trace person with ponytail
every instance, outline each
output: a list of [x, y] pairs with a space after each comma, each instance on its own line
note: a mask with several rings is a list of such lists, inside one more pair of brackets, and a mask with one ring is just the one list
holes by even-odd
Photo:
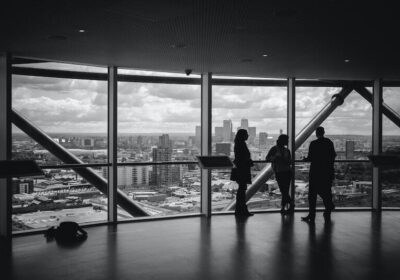
[[238, 129], [234, 142], [234, 152], [235, 158], [233, 162], [235, 166], [232, 170], [231, 175], [231, 180], [236, 181], [239, 187], [237, 192], [236, 199], [236, 203], [235, 216], [250, 216], [255, 215], [249, 212], [246, 203], [246, 196], [247, 184], [251, 184], [251, 167], [254, 165], [248, 148], [246, 142], [248, 138], [248, 134], [247, 130], [243, 129]]
[[288, 146], [288, 136], [285, 134], [281, 134], [277, 140], [277, 144], [270, 149], [266, 157], [266, 160], [272, 162], [272, 168], [275, 174], [275, 178], [277, 182], [282, 196], [281, 207], [281, 213], [284, 214], [292, 213], [294, 209], [294, 205], [292, 200], [289, 194], [290, 185], [292, 177], [291, 164], [291, 154], [289, 149], [284, 146]]

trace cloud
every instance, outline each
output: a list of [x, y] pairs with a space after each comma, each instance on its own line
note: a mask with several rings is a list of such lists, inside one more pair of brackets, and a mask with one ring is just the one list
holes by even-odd
[[[13, 75], [13, 106], [46, 131], [106, 132], [107, 126], [107, 83], [102, 81], [93, 81], [20, 76]], [[118, 86], [118, 128], [120, 132], [194, 132], [194, 126], [200, 124], [200, 98], [201, 94], [199, 85], [181, 85], [120, 82]], [[222, 120], [231, 119], [235, 130], [240, 124], [241, 118], [248, 118], [250, 126], [256, 126], [258, 132], [263, 131], [271, 133], [278, 133], [280, 129], [286, 130], [287, 99], [286, 87], [212, 86], [212, 118], [213, 126], [222, 126]], [[370, 134], [372, 127], [371, 122], [372, 112], [371, 105], [354, 91], [346, 99], [344, 104], [338, 107], [324, 123], [330, 134]], [[325, 105], [329, 103], [333, 94], [339, 92], [340, 88], [296, 88], [296, 130], [298, 131], [312, 119]], [[384, 99], [393, 109], [400, 113], [400, 90], [392, 88], [385, 88]], [[392, 132], [397, 129], [385, 121], [385, 126]]]
[[107, 121], [107, 107], [93, 106], [92, 104], [69, 98], [62, 100], [54, 100], [47, 97], [41, 97], [35, 98], [20, 100], [14, 105], [15, 108], [33, 122], [45, 124], [65, 122], [90, 122]]

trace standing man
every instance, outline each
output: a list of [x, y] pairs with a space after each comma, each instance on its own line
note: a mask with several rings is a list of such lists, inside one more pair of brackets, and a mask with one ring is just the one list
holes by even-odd
[[325, 208], [324, 215], [325, 221], [330, 221], [331, 212], [335, 207], [332, 201], [332, 193], [331, 189], [334, 176], [334, 162], [336, 155], [332, 141], [329, 139], [324, 137], [325, 132], [323, 127], [318, 127], [316, 130], [316, 137], [318, 138], [310, 143], [308, 155], [304, 160], [311, 162], [309, 177], [309, 191], [308, 195], [309, 207], [309, 212], [308, 216], [302, 217], [302, 221], [314, 223], [315, 219], [317, 194], [322, 198]]

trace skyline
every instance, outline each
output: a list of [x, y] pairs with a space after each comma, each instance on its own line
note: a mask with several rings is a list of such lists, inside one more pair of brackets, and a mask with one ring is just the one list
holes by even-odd
[[[105, 81], [96, 81], [39, 77], [13, 75], [12, 106], [36, 125], [47, 133], [107, 133], [107, 86]], [[181, 85], [120, 82], [118, 88], [118, 133], [195, 133], [195, 126], [200, 125], [200, 85]], [[281, 129], [286, 130], [286, 87], [213, 86], [212, 111], [212, 129], [221, 124], [223, 120], [230, 119], [234, 128], [238, 127], [242, 118], [249, 119], [249, 125], [257, 127], [257, 131], [275, 134]], [[372, 135], [372, 106], [357, 93], [352, 92], [346, 99], [344, 104], [336, 109], [326, 121], [322, 124], [329, 135]], [[323, 106], [328, 103], [332, 95], [338, 92], [339, 88], [307, 88], [297, 87], [296, 92], [296, 133], [301, 130]], [[396, 112], [400, 112], [399, 89], [384, 88], [384, 99]], [[400, 130], [383, 116], [383, 135], [400, 135]]]

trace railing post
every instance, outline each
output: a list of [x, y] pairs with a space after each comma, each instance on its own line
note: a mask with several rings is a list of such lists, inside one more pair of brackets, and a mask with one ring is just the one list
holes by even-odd
[[[11, 101], [11, 55], [7, 53], [0, 53], [0, 160], [11, 160], [11, 123], [10, 119]], [[12, 212], [11, 203], [12, 195], [10, 178], [0, 178], [0, 237], [10, 241], [11, 237], [12, 229], [11, 216]]]
[[[382, 83], [381, 79], [377, 79], [374, 81], [373, 92], [373, 103], [372, 101], [373, 109], [373, 134], [372, 132], [373, 142], [373, 155], [379, 155], [382, 151], [382, 104], [383, 100], [382, 95]], [[382, 206], [381, 195], [381, 167], [373, 167], [373, 175], [372, 194], [373, 204], [372, 206], [374, 210], [380, 211]]]
[[114, 66], [110, 66], [112, 67], [108, 67], [108, 159], [111, 164], [108, 168], [108, 218], [109, 222], [117, 223], [117, 176], [118, 172], [117, 161], [117, 111], [117, 107], [118, 105], [117, 100], [118, 88], [117, 73], [118, 69]]
[[288, 78], [287, 85], [287, 131], [289, 140], [288, 147], [291, 153], [292, 167], [292, 171], [291, 192], [291, 196], [293, 200], [293, 204], [295, 201], [295, 184], [294, 180], [295, 176], [295, 150], [296, 152], [295, 143], [295, 102], [296, 98], [295, 93], [295, 78]]
[[[212, 146], [211, 139], [211, 123], [212, 97], [211, 93], [212, 89], [212, 73], [203, 73], [201, 76], [201, 155], [204, 156], [211, 155], [212, 151], [211, 150]], [[201, 169], [201, 213], [207, 217], [211, 217], [211, 170], [207, 169]]]

